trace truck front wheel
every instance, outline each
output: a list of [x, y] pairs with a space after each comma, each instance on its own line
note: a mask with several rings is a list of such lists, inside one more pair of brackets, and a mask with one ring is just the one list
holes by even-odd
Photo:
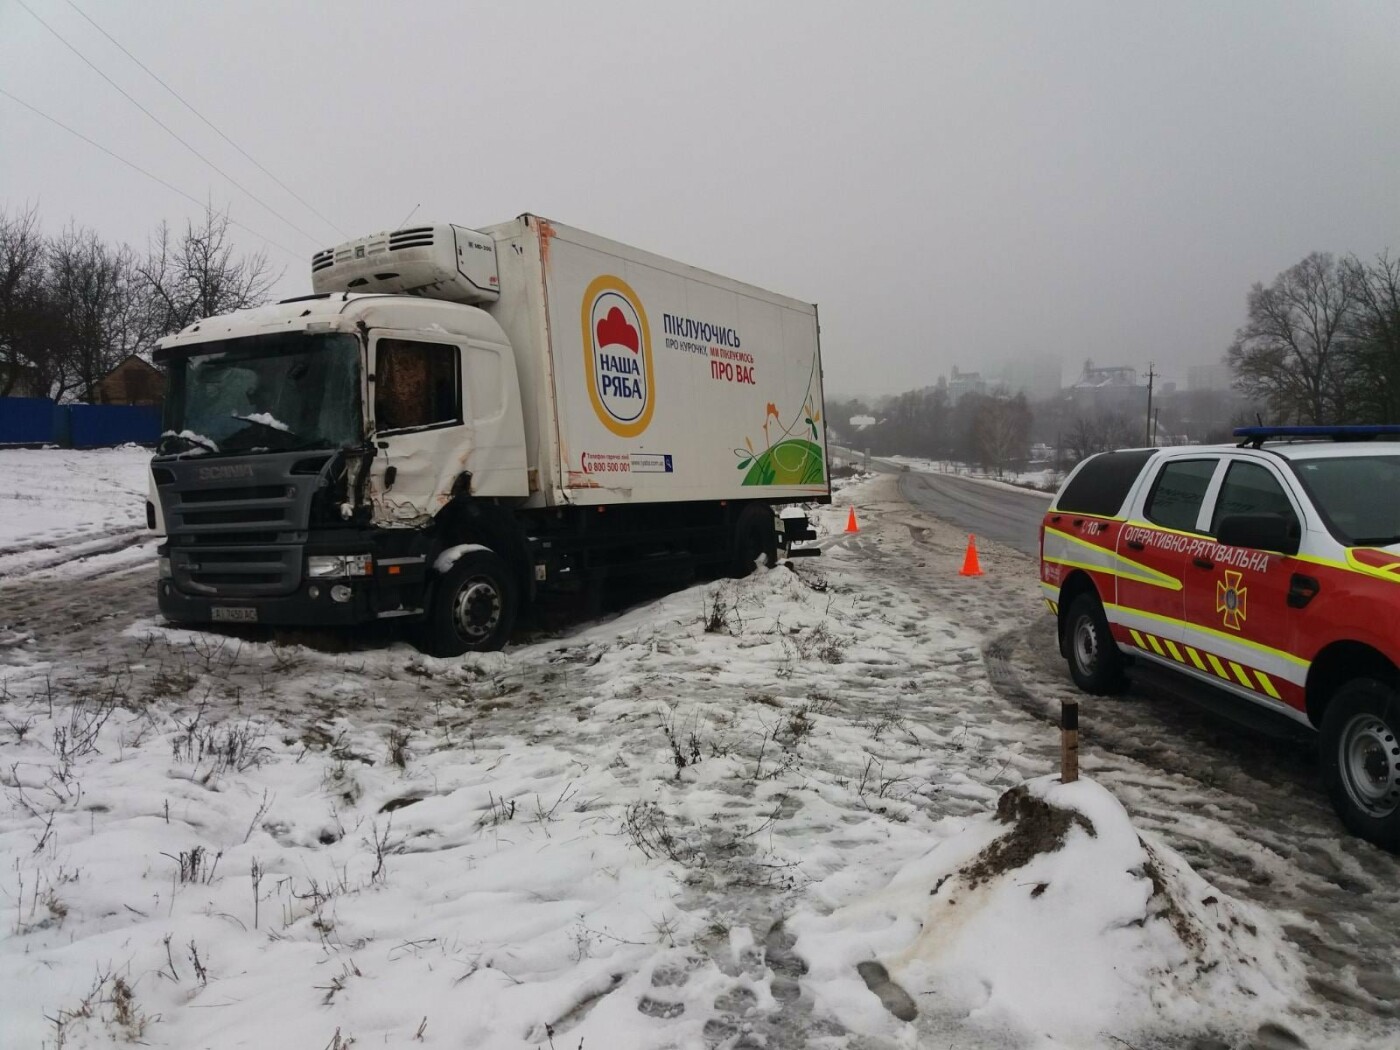
[[1322, 776], [1333, 805], [1350, 831], [1392, 852], [1400, 852], [1400, 696], [1393, 685], [1373, 678], [1356, 678], [1338, 688], [1324, 714], [1321, 727], [1321, 756]]
[[423, 632], [423, 649], [434, 657], [452, 657], [471, 651], [491, 651], [501, 649], [509, 636], [518, 610], [518, 591], [513, 576], [504, 560], [489, 550], [476, 550], [463, 555], [436, 581]]

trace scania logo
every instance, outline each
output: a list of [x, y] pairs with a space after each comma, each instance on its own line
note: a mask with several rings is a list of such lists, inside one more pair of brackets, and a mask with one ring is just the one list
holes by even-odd
[[623, 437], [633, 437], [645, 431], [653, 414], [655, 399], [651, 342], [646, 313], [639, 298], [629, 285], [618, 277], [606, 275], [597, 278], [589, 285], [583, 297], [581, 314], [586, 376], [591, 402], [600, 421], [613, 433]]
[[253, 467], [247, 463], [239, 465], [225, 465], [203, 466], [199, 467], [197, 473], [199, 480], [204, 481], [227, 480], [245, 478], [252, 478], [254, 474]]

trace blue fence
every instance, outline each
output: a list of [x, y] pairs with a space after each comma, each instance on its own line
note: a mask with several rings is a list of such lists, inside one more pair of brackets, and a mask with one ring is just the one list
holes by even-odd
[[106, 447], [129, 443], [152, 445], [160, 438], [160, 409], [152, 406], [88, 405], [84, 404], [60, 405], [44, 398], [0, 398], [0, 445], [34, 445], [49, 444], [79, 448]]

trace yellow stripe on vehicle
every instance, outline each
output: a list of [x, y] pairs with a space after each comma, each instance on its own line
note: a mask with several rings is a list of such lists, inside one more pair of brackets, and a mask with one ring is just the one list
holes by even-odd
[[1247, 688], [1254, 689], [1253, 683], [1244, 668], [1239, 664], [1232, 661], [1230, 666], [1240, 683]]
[[1198, 669], [1204, 672], [1208, 670], [1205, 664], [1202, 660], [1199, 654], [1194, 648], [1187, 646], [1186, 650], [1192, 661]]
[[1267, 695], [1276, 700], [1281, 700], [1280, 694], [1268, 676], [1262, 671], [1255, 669], [1254, 674], [1260, 686]]
[[1213, 654], [1207, 653], [1207, 658], [1215, 672], [1222, 679], [1229, 681], [1230, 677], [1219, 659]]
[[1166, 655], [1160, 644], [1155, 636], [1148, 634], [1147, 637], [1151, 647], [1158, 655], [1162, 656]]
[[1142, 635], [1136, 629], [1130, 629], [1130, 633], [1135, 643], [1139, 648], [1146, 649], [1147, 645]]
[[1170, 639], [1165, 639], [1165, 643], [1173, 658], [1179, 663], [1184, 663], [1185, 661], [1177, 647]]
[[1118, 551], [1090, 542], [1057, 529], [1045, 528], [1045, 537], [1063, 540], [1072, 547], [1084, 549], [1112, 563], [1111, 565], [1094, 565], [1056, 557], [1053, 552], [1046, 552], [1043, 557], [1044, 561], [1125, 578], [1138, 582], [1175, 591], [1182, 590], [1183, 584], [1179, 579], [1126, 557]]
[[[1126, 614], [1157, 622], [1166, 625], [1184, 627], [1195, 633], [1216, 637], [1235, 645], [1246, 647], [1295, 665], [1304, 670], [1310, 666], [1311, 661], [1292, 653], [1270, 647], [1232, 633], [1207, 627], [1199, 623], [1187, 621], [1127, 606], [1105, 602], [1104, 609], [1114, 614]], [[1110, 615], [1110, 621], [1115, 622], [1115, 617]], [[1121, 622], [1121, 616], [1116, 622]]]

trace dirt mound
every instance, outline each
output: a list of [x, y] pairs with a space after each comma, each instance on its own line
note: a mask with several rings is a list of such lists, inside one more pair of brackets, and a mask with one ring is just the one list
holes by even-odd
[[1007, 872], [1023, 867], [1038, 855], [1056, 852], [1061, 849], [1071, 828], [1077, 825], [1084, 829], [1091, 838], [1098, 837], [1093, 825], [1083, 814], [1053, 806], [1043, 799], [1033, 795], [1023, 784], [1004, 793], [999, 800], [996, 815], [998, 822], [1012, 825], [1010, 830], [983, 850], [976, 859], [958, 871], [972, 888]]

